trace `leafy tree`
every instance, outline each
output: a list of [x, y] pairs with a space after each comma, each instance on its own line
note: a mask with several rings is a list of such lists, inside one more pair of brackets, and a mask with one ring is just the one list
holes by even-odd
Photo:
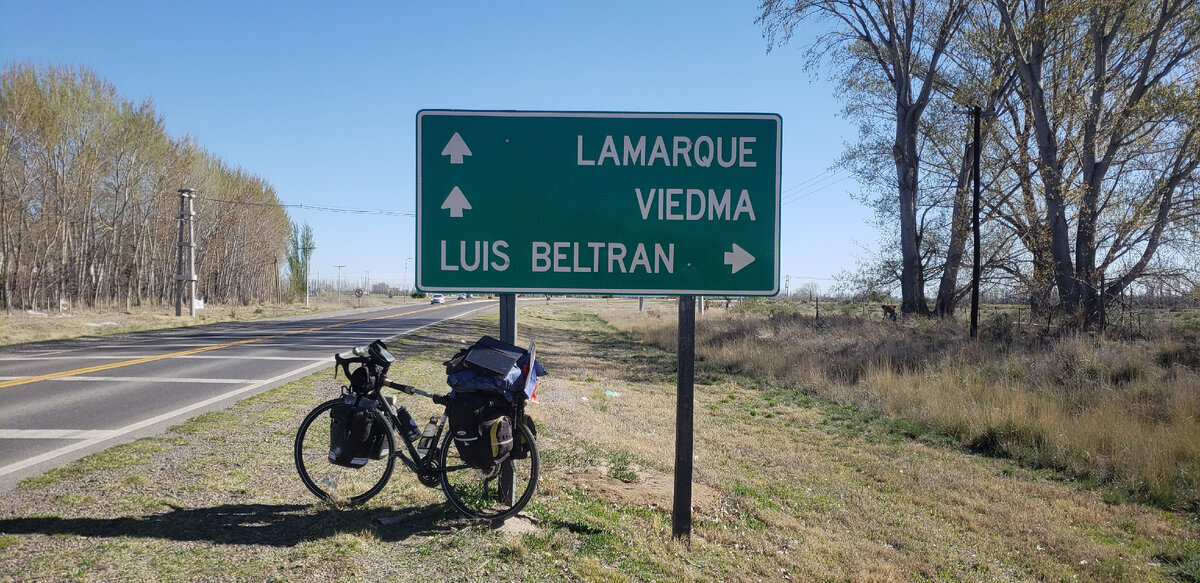
[[900, 252], [901, 307], [904, 313], [930, 313], [925, 296], [925, 263], [921, 254], [918, 200], [920, 189], [921, 154], [918, 144], [921, 121], [933, 95], [945, 54], [953, 41], [967, 11], [966, 0], [951, 0], [924, 2], [889, 0], [763, 0], [758, 21], [764, 28], [769, 47], [786, 43], [800, 24], [807, 21], [831, 24], [829, 31], [816, 38], [810, 47], [813, 63], [826, 59], [833, 64], [844, 85], [850, 86], [852, 95], [879, 97], [852, 105], [852, 109], [870, 117], [886, 118], [892, 125], [889, 156], [894, 166]]
[[178, 189], [185, 187], [196, 189], [196, 234], [198, 285], [209, 300], [246, 302], [272, 298], [278, 279], [275, 263], [285, 250], [290, 227], [272, 187], [264, 180], [201, 150], [191, 138], [166, 135], [163, 119], [149, 100], [133, 102], [119, 96], [114, 86], [87, 68], [10, 64], [0, 72], [0, 298], [8, 310], [84, 305], [167, 303], [174, 298], [178, 223]]
[[[1170, 260], [1172, 243], [1197, 243], [1180, 228], [1198, 216], [1194, 184], [1200, 157], [1197, 50], [1200, 44], [1200, 8], [1194, 0], [1053, 2], [1042, 0], [996, 0], [1000, 34], [1019, 79], [1017, 100], [1008, 107], [1014, 123], [1013, 140], [1030, 141], [1024, 167], [1016, 170], [1037, 192], [1025, 205], [1042, 211], [1040, 221], [1027, 221], [1029, 250], [1037, 270], [1048, 272], [1041, 284], [1055, 287], [1066, 312], [1077, 315], [1086, 328], [1103, 321], [1102, 306], [1140, 278], [1159, 261]], [[1194, 246], [1174, 250], [1194, 254]]]
[[315, 247], [313, 231], [310, 225], [306, 221], [302, 228], [293, 223], [291, 226], [292, 236], [288, 251], [287, 262], [289, 271], [290, 291], [298, 297], [303, 297], [307, 292], [307, 282], [308, 268], [311, 255]]
[[[965, 288], [960, 271], [968, 224], [965, 213], [970, 160], [977, 147], [983, 156], [984, 282], [1024, 291], [1035, 311], [1060, 310], [1088, 328], [1104, 322], [1103, 309], [1136, 282], [1174, 280], [1176, 289], [1198, 273], [1194, 259], [1200, 238], [1200, 206], [1197, 183], [1200, 152], [1200, 6], [1196, 0], [1143, 0], [1060, 2], [1045, 0], [991, 0], [990, 4], [940, 1], [765, 1], [759, 18], [771, 46], [787, 41], [798, 23], [809, 21], [830, 26], [810, 44], [811, 66], [827, 63], [833, 70], [848, 113], [862, 122], [863, 133], [842, 159], [869, 189], [862, 197], [875, 208], [882, 230], [901, 242], [898, 252], [885, 253], [873, 262], [873, 275], [891, 274], [900, 284], [904, 312], [925, 313], [924, 287], [938, 280], [935, 314], [950, 315]], [[964, 118], [956, 112], [976, 104], [998, 115], [985, 121], [982, 145], [963, 140]]]

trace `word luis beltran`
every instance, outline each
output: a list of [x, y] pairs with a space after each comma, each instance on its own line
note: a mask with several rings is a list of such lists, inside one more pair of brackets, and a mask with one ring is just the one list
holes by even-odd
[[[589, 149], [584, 136], [578, 135], [576, 166], [635, 166], [692, 167], [752, 168], [757, 166], [754, 156], [755, 137], [700, 137], [674, 136], [668, 139], [661, 136], [620, 136], [619, 140], [608, 134], [598, 149]], [[532, 272], [612, 273], [674, 273], [674, 243], [660, 243], [628, 245], [618, 242], [594, 241], [532, 241], [530, 251]], [[641, 221], [757, 221], [748, 189], [741, 189], [735, 196], [733, 188], [649, 187], [634, 186], [629, 194]], [[448, 248], [446, 240], [441, 242], [441, 270], [446, 271], [507, 271], [511, 265], [508, 241], [458, 241], [459, 249]]]

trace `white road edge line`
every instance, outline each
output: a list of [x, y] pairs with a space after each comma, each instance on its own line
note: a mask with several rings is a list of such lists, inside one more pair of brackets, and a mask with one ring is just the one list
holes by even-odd
[[307, 366], [284, 373], [270, 379], [263, 380], [229, 392], [147, 419], [111, 431], [111, 434], [100, 437], [95, 437], [62, 447], [0, 468], [0, 477], [55, 458], [153, 425], [255, 389], [298, 373], [304, 373], [315, 368], [329, 366], [329, 359], [322, 359]]
[[[59, 381], [109, 382], [132, 382], [175, 383], [181, 384], [188, 383], [229, 384], [239, 384], [259, 382], [258, 379], [203, 378], [157, 377], [130, 377], [108, 376], [68, 376], [53, 379]], [[304, 359], [310, 361], [313, 359]]]
[[[321, 360], [308, 365], [244, 387], [147, 419], [111, 431], [111, 433], [100, 437], [94, 437], [1, 467], [0, 476], [4, 476], [72, 452], [98, 444], [179, 416], [190, 412], [291, 376], [306, 373], [315, 368], [331, 366], [330, 358], [322, 358]], [[454, 316], [435, 321], [403, 332], [395, 336], [410, 334], [425, 328], [451, 320], [461, 318], [492, 306], [485, 306]]]
[[116, 430], [56, 429], [0, 429], [0, 439], [99, 439], [112, 437]]

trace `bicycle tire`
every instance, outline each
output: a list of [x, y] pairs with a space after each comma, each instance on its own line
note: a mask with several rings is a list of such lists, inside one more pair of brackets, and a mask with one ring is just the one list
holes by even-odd
[[384, 428], [386, 453], [382, 459], [369, 461], [361, 468], [349, 468], [333, 464], [328, 460], [330, 423], [329, 411], [344, 400], [338, 398], [320, 404], [304, 418], [297, 432], [294, 447], [294, 462], [300, 478], [307, 488], [321, 500], [337, 505], [358, 505], [378, 494], [388, 482], [395, 466], [395, 437], [388, 423], [379, 411], [372, 411], [373, 423]]
[[[448, 501], [461, 513], [470, 518], [494, 521], [502, 521], [518, 513], [530, 500], [536, 488], [540, 461], [535, 439], [526, 426], [514, 426], [514, 435], [519, 428], [528, 446], [528, 454], [521, 459], [505, 461], [486, 471], [467, 466], [459, 456], [451, 434], [447, 434], [443, 442], [440, 457], [441, 468], [447, 468], [441, 475], [442, 490]], [[505, 472], [512, 472], [512, 496], [507, 500], [503, 500], [500, 481]]]

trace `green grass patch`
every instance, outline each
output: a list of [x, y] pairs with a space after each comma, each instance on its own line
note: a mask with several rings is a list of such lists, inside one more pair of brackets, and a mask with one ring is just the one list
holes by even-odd
[[65, 493], [52, 496], [51, 499], [55, 504], [66, 506], [90, 504], [96, 502], [96, 497], [88, 494], [70, 493]]
[[1193, 541], [1178, 541], [1165, 545], [1158, 551], [1154, 553], [1154, 557], [1163, 562], [1172, 576], [1178, 580], [1190, 583], [1200, 583], [1200, 542]]
[[40, 476], [28, 478], [22, 481], [21, 485], [29, 487], [39, 487], [51, 485], [66, 481], [76, 480], [100, 471], [119, 470], [147, 463], [153, 456], [165, 450], [166, 446], [157, 439], [149, 438], [129, 443], [118, 445], [101, 452], [87, 456], [66, 466], [52, 469]]
[[181, 424], [172, 428], [176, 432], [192, 435], [230, 429], [236, 427], [243, 418], [235, 412], [223, 410], [205, 413], [192, 418]]

